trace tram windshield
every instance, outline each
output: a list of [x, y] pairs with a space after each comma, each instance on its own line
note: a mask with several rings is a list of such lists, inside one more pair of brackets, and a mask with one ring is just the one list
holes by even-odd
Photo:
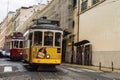
[[12, 48], [23, 48], [24, 47], [23, 42], [24, 41], [12, 41]]
[[19, 47], [22, 48], [24, 47], [23, 42], [24, 41], [20, 41], [19, 43]]
[[[62, 38], [62, 34], [59, 32], [45, 31], [35, 31], [34, 34], [33, 39], [34, 37], [33, 41], [34, 39], [33, 43], [34, 41], [34, 45], [39, 46], [39, 45], [42, 46], [42, 45], [45, 46], [53, 46], [53, 45], [57, 47], [60, 47], [61, 46]], [[32, 40], [32, 35], [31, 38], [30, 40]], [[43, 40], [43, 38], [44, 38], [44, 39]], [[43, 43], [42, 44], [42, 42], [43, 42]]]
[[44, 46], [53, 46], [53, 32], [45, 32], [44, 35]]
[[19, 46], [18, 45], [18, 41], [14, 41], [14, 48], [18, 48]]
[[34, 44], [37, 45], [42, 45], [42, 32], [38, 31], [37, 31], [35, 32], [34, 33]]

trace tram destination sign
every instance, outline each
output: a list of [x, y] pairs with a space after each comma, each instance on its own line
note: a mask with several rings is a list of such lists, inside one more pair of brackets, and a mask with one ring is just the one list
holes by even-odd
[[15, 39], [23, 38], [23, 34], [18, 32], [14, 32], [16, 33], [13, 33], [12, 38], [17, 38]]
[[35, 19], [33, 20], [34, 24], [40, 25], [41, 24], [48, 24], [55, 25], [59, 26], [59, 21], [55, 20], [42, 19]]

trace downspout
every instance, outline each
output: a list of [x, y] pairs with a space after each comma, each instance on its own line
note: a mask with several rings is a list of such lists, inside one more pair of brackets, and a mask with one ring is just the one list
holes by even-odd
[[78, 34], [77, 38], [77, 42], [79, 42], [79, 26], [80, 22], [79, 24], [80, 19], [79, 21], [80, 17], [79, 19], [80, 15], [80, 0], [78, 0], [78, 32], [77, 36]]

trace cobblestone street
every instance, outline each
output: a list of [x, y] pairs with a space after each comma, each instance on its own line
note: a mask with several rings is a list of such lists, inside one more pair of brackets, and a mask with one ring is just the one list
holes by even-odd
[[58, 69], [55, 71], [43, 71], [33, 70], [35, 69], [25, 67], [26, 64], [18, 61], [17, 62], [13, 62], [9, 60], [7, 59], [9, 58], [3, 58], [5, 59], [0, 59], [0, 63], [2, 63], [2, 61], [3, 61], [8, 64], [7, 67], [11, 67], [12, 69], [10, 72], [9, 70], [5, 72], [5, 70], [4, 72], [6, 66], [4, 65], [5, 66], [0, 66], [0, 80], [120, 80], [120, 73], [106, 72], [101, 71], [97, 70], [93, 70], [82, 68], [80, 68], [80, 65], [76, 66], [73, 66], [73, 64], [65, 64], [65, 63], [60, 65], [56, 67]]

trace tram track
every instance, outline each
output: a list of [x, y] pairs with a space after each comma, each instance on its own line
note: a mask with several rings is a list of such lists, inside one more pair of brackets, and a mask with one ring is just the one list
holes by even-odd
[[40, 80], [61, 80], [63, 79], [59, 76], [58, 75], [56, 72], [51, 72], [53, 73], [49, 72], [39, 72], [39, 74]]

